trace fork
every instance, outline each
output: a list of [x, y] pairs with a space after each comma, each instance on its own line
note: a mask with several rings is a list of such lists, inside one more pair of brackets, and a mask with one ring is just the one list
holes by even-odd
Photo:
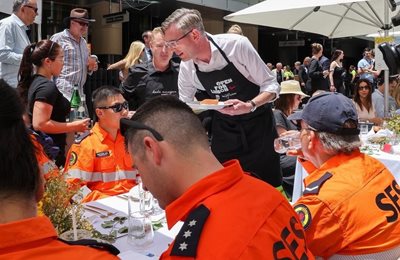
[[112, 216], [116, 214], [116, 212], [110, 212], [104, 209], [99, 208], [91, 205], [84, 205], [84, 208], [87, 210], [97, 213], [102, 218], [106, 218], [110, 216]]

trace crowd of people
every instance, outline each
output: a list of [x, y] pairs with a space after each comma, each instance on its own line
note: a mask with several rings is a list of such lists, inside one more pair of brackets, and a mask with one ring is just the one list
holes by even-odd
[[[24, 31], [37, 14], [37, 0], [14, 0], [13, 15], [0, 21], [0, 121], [5, 123], [0, 125], [0, 218], [0, 259], [26, 258], [37, 259], [57, 257], [67, 259], [77, 256], [113, 259], [118, 250], [96, 242], [84, 242], [95, 249], [59, 240], [48, 218], [36, 216], [36, 205], [43, 195], [47, 168], [60, 169], [65, 175], [66, 182], [80, 185], [86, 202], [127, 192], [134, 186], [139, 174], [145, 189], [150, 191], [165, 211], [169, 229], [182, 220], [182, 229], [160, 258], [175, 259], [186, 257], [201, 259], [339, 259], [399, 259], [400, 252], [399, 186], [390, 171], [376, 159], [361, 153], [358, 124], [360, 120], [382, 124], [383, 82], [379, 71], [375, 70], [371, 50], [366, 49], [357, 67], [343, 68], [343, 50], [335, 50], [330, 60], [324, 56], [322, 44], [311, 44], [311, 56], [291, 66], [265, 64], [238, 24], [232, 26], [226, 33], [213, 35], [206, 32], [200, 12], [194, 9], [178, 8], [158, 27], [143, 33], [142, 41], [134, 41], [126, 57], [107, 68], [120, 70], [121, 86], [101, 86], [92, 95], [95, 124], [90, 130], [90, 118], [68, 121], [74, 87], [84, 96], [83, 86], [88, 75], [96, 71], [98, 66], [95, 58], [91, 56], [83, 36], [93, 20], [86, 9], [74, 8], [65, 20], [67, 28], [48, 39], [31, 44]], [[301, 163], [308, 172], [302, 197], [292, 206], [289, 202], [292, 190], [296, 163]], [[297, 132], [301, 148], [280, 155], [274, 151], [274, 139]], [[211, 99], [224, 102], [224, 108], [196, 114], [186, 103]], [[390, 78], [391, 109], [398, 109], [400, 94], [397, 78]], [[21, 240], [9, 239], [17, 235]]]

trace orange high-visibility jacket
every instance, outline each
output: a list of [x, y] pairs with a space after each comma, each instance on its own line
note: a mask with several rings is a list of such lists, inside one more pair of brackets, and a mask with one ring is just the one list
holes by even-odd
[[51, 260], [55, 259], [59, 260], [82, 259], [88, 260], [91, 259], [95, 260], [99, 259], [117, 259], [119, 258], [105, 251], [79, 245], [69, 245], [58, 240], [56, 232], [52, 224], [48, 218], [43, 216], [44, 217], [36, 217], [8, 223], [0, 224], [0, 229], [1, 233], [0, 240], [0, 260], [21, 259], [30, 259]]
[[206, 260], [231, 259], [315, 259], [305, 245], [304, 232], [296, 214], [286, 199], [274, 188], [268, 184], [244, 173], [237, 159], [224, 163], [225, 168], [210, 175], [192, 185], [183, 195], [167, 206], [166, 211], [167, 221], [170, 229], [179, 220], [185, 221], [184, 225], [167, 251], [162, 254], [161, 259], [202, 259]]
[[136, 170], [133, 169], [133, 162], [130, 156], [127, 152], [124, 145], [124, 137], [118, 132], [115, 142], [109, 135], [97, 122], [90, 132], [80, 140], [75, 142], [71, 147], [68, 153], [65, 169], [68, 181], [76, 183], [80, 182], [82, 185], [86, 185], [92, 192], [87, 195], [83, 200], [85, 202], [94, 200], [109, 196], [116, 195], [127, 192], [135, 185]]
[[58, 168], [53, 160], [49, 159], [44, 150], [42, 146], [33, 134], [30, 134], [31, 138], [36, 150], [35, 149], [35, 154], [41, 171], [45, 178], [46, 179], [48, 179], [52, 173], [57, 175]]
[[309, 247], [315, 256], [327, 258], [333, 255], [354, 255], [371, 254], [390, 250], [400, 245], [400, 188], [389, 170], [376, 159], [364, 154], [357, 150], [348, 155], [339, 154], [331, 158], [305, 178], [305, 190], [302, 197], [295, 203], [294, 207], [304, 227]]

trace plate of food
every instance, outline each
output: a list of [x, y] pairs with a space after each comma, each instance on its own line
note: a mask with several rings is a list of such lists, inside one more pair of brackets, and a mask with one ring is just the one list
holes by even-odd
[[186, 104], [194, 110], [218, 110], [223, 108], [227, 106], [223, 103], [225, 102], [221, 102], [216, 99], [205, 99], [201, 101], [194, 101], [186, 103]]

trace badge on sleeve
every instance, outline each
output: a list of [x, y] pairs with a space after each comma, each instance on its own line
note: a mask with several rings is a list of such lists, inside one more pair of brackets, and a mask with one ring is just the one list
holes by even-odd
[[184, 223], [180, 231], [176, 237], [174, 243], [173, 247], [171, 251], [171, 256], [178, 256], [195, 257], [197, 252], [197, 248], [201, 235], [202, 230], [207, 219], [210, 213], [210, 210], [202, 204], [191, 212]]
[[299, 204], [294, 207], [295, 212], [299, 215], [298, 216], [300, 221], [305, 231], [308, 228], [311, 223], [312, 219], [312, 217], [310, 211], [306, 205], [302, 204]]
[[75, 152], [71, 152], [69, 159], [69, 166], [73, 166], [77, 161], [77, 154]]

